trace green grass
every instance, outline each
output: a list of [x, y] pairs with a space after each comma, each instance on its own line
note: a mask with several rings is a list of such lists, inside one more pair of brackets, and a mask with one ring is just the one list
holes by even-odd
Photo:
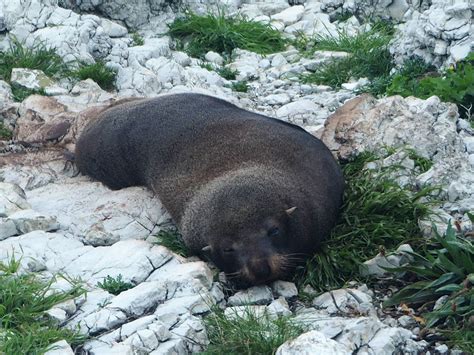
[[307, 55], [311, 55], [318, 50], [341, 51], [350, 53], [348, 57], [337, 59], [321, 65], [315, 72], [302, 76], [301, 80], [306, 83], [311, 83], [327, 85], [337, 89], [342, 84], [351, 80], [366, 77], [370, 80], [388, 75], [393, 66], [392, 59], [388, 49], [388, 45], [393, 36], [391, 28], [386, 25], [376, 24], [369, 30], [351, 37], [346, 31], [339, 31], [338, 36], [322, 35], [317, 35], [312, 38], [298, 38], [294, 45], [301, 51]]
[[166, 230], [162, 230], [156, 235], [157, 239], [156, 244], [161, 245], [169, 249], [175, 253], [184, 257], [188, 257], [188, 256], [192, 255], [184, 243], [182, 237], [179, 233], [177, 229], [168, 229]]
[[9, 140], [12, 138], [13, 134], [14, 133], [5, 127], [3, 122], [0, 122], [0, 139], [5, 140]]
[[67, 71], [67, 66], [56, 52], [55, 48], [49, 48], [42, 42], [37, 42], [34, 46], [29, 48], [14, 38], [11, 38], [10, 46], [7, 51], [0, 53], [0, 79], [4, 80], [8, 82], [11, 80], [11, 73], [13, 68], [24, 68], [42, 70], [49, 77], [60, 76]]
[[210, 343], [207, 349], [201, 354], [240, 354], [274, 354], [279, 346], [288, 340], [294, 339], [305, 331], [303, 328], [291, 321], [291, 318], [282, 317], [275, 319], [270, 319], [267, 315], [257, 316], [249, 307], [246, 311], [243, 316], [235, 316], [227, 318], [222, 310], [215, 308], [204, 320]]
[[393, 76], [391, 82], [386, 91], [387, 95], [415, 96], [424, 99], [434, 95], [438, 96], [443, 102], [451, 102], [457, 104], [463, 115], [469, 108], [474, 106], [474, 53], [471, 53], [466, 59], [458, 63], [455, 68], [451, 68], [440, 74], [434, 73], [434, 75], [421, 75], [427, 73], [420, 72], [420, 75], [407, 75], [403, 71]]
[[114, 295], [117, 295], [124, 291], [125, 291], [134, 287], [134, 285], [130, 283], [125, 282], [121, 274], [120, 273], [117, 277], [113, 277], [109, 275], [108, 274], [102, 282], [98, 282], [97, 286], [105, 290]]
[[[460, 346], [468, 353], [474, 353], [474, 342], [470, 342], [469, 339], [474, 339], [474, 325], [471, 319], [474, 315], [474, 246], [468, 237], [458, 236], [450, 224], [443, 237], [437, 231], [434, 237], [423, 249], [421, 253], [411, 253], [414, 260], [407, 265], [389, 270], [405, 272], [410, 279], [417, 278], [417, 282], [409, 284], [384, 303], [384, 306], [391, 306], [403, 303], [420, 306], [431, 311], [424, 314], [426, 321], [426, 327], [430, 328], [437, 325], [454, 344]], [[436, 310], [432, 310], [437, 299], [445, 295], [448, 296], [446, 303]]]
[[137, 32], [134, 32], [130, 35], [132, 36], [133, 44], [131, 45], [136, 46], [140, 46], [144, 45], [144, 40], [142, 36]]
[[77, 69], [71, 72], [71, 76], [79, 80], [91, 79], [97, 83], [102, 89], [107, 90], [111, 90], [115, 88], [116, 73], [113, 69], [109, 68], [103, 62], [99, 61], [95, 63], [90, 65], [82, 65]]
[[341, 215], [329, 239], [323, 243], [321, 250], [312, 259], [308, 261], [305, 268], [300, 271], [295, 280], [300, 286], [310, 284], [314, 289], [322, 291], [343, 286], [345, 282], [355, 279], [359, 277], [359, 264], [375, 256], [380, 249], [389, 251], [404, 243], [410, 243], [415, 246], [423, 242], [418, 225], [418, 219], [427, 217], [430, 213], [430, 209], [426, 202], [422, 203], [423, 199], [431, 195], [435, 189], [427, 187], [417, 191], [408, 187], [400, 187], [389, 175], [396, 169], [403, 169], [399, 166], [395, 166], [371, 170], [363, 169], [367, 163], [379, 159], [377, 155], [370, 153], [362, 153], [351, 161], [345, 162], [342, 166], [346, 181], [345, 195]]
[[35, 89], [29, 89], [24, 87], [13, 85], [11, 86], [13, 98], [16, 102], [21, 102], [31, 95], [32, 95], [36, 94], [45, 96], [47, 95], [44, 89], [42, 88], [37, 90]]
[[237, 70], [234, 70], [230, 68], [226, 67], [222, 67], [218, 69], [217, 72], [220, 76], [227, 80], [235, 80], [237, 75], [239, 74]]
[[231, 17], [227, 15], [222, 11], [217, 14], [209, 13], [203, 16], [198, 15], [190, 11], [186, 11], [183, 16], [178, 18], [167, 27], [169, 27], [168, 34], [175, 40], [184, 44], [184, 48], [191, 56], [198, 57], [203, 57], [208, 51], [212, 51], [223, 54], [229, 57], [234, 49], [238, 48], [247, 50], [262, 54], [268, 54], [281, 51], [285, 49], [287, 42], [282, 36], [280, 32], [269, 25], [254, 21], [241, 16]]
[[410, 86], [414, 84], [416, 80], [435, 70], [434, 67], [427, 64], [422, 60], [418, 58], [415, 58], [406, 60], [396, 74], [390, 75], [384, 75], [373, 79], [371, 83], [361, 89], [360, 92], [364, 92], [369, 93], [375, 96], [381, 96], [386, 94], [394, 79], [398, 77], [410, 82]]
[[238, 81], [231, 84], [231, 88], [233, 91], [246, 93], [247, 92], [248, 92], [249, 87], [247, 81]]
[[64, 339], [74, 346], [84, 341], [84, 337], [70, 330], [60, 328], [45, 316], [45, 312], [58, 303], [71, 299], [84, 293], [82, 287], [74, 282], [71, 291], [49, 293], [54, 279], [48, 282], [38, 279], [34, 274], [28, 273], [18, 274], [19, 262], [13, 258], [6, 264], [0, 262], [0, 353], [9, 354], [39, 354], [44, 352], [52, 343]]

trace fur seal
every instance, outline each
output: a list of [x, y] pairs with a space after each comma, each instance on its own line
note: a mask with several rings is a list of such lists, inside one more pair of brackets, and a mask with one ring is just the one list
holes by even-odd
[[75, 158], [79, 171], [100, 181], [113, 190], [136, 185], [145, 185], [157, 194], [175, 221], [188, 248], [195, 254], [206, 253], [210, 259], [231, 278], [244, 284], [259, 284], [287, 276], [299, 261], [312, 254], [334, 225], [341, 204], [344, 184], [341, 170], [330, 152], [322, 142], [298, 126], [244, 110], [224, 100], [200, 94], [173, 94], [118, 104], [104, 111], [84, 129], [76, 145]]

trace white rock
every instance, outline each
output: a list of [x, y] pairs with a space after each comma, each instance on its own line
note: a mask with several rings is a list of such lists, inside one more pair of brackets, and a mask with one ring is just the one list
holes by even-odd
[[56, 217], [45, 214], [40, 213], [30, 209], [26, 210], [22, 210], [14, 213], [7, 218], [15, 223], [16, 228], [20, 234], [25, 234], [34, 231], [38, 230], [49, 231], [54, 231], [59, 229], [59, 224], [56, 219]]
[[45, 355], [74, 355], [74, 352], [69, 344], [65, 340], [61, 340], [52, 344], [47, 348], [51, 350], [47, 350], [44, 354]]
[[46, 312], [46, 313], [48, 317], [59, 325], [63, 324], [67, 319], [68, 318], [67, 313], [63, 310], [59, 308], [53, 308], [47, 311]]
[[277, 297], [281, 296], [285, 298], [290, 298], [295, 297], [298, 295], [298, 291], [296, 286], [294, 283], [286, 281], [278, 280], [274, 282], [273, 282], [271, 286], [273, 291]]
[[224, 314], [226, 318], [231, 319], [249, 319], [247, 318], [255, 319], [264, 318], [267, 314], [267, 307], [262, 305], [247, 305], [243, 306], [234, 306], [228, 307], [224, 310]]
[[301, 335], [295, 339], [288, 341], [279, 347], [276, 352], [276, 355], [304, 355], [323, 354], [346, 355], [353, 353], [349, 349], [335, 341], [327, 337], [323, 333], [316, 331], [311, 331]]
[[319, 109], [319, 106], [309, 100], [303, 99], [285, 105], [276, 111], [276, 116], [280, 118], [291, 118], [298, 115], [310, 114]]
[[368, 347], [376, 354], [392, 354], [397, 351], [401, 351], [404, 353], [418, 353], [425, 349], [427, 344], [423, 342], [418, 343], [412, 340], [413, 334], [408, 330], [401, 328], [385, 328], [376, 333], [374, 337], [368, 342]]
[[101, 20], [101, 24], [103, 28], [105, 33], [111, 38], [122, 37], [128, 34], [127, 28], [107, 19], [102, 18]]
[[7, 219], [8, 220], [0, 221], [0, 241], [8, 238], [15, 235], [19, 234], [19, 233], [14, 222], [14, 221]]
[[271, 105], [284, 105], [290, 102], [291, 100], [290, 96], [289, 95], [285, 93], [280, 93], [282, 94], [271, 94], [262, 99], [266, 104]]
[[215, 64], [221, 66], [224, 64], [224, 60], [222, 56], [216, 52], [210, 51], [206, 53], [205, 58], [207, 61]]
[[369, 311], [373, 311], [372, 298], [367, 294], [355, 289], [341, 289], [327, 292], [315, 298], [312, 303], [316, 308], [325, 309], [329, 314], [340, 312], [351, 312], [355, 311], [361, 314], [368, 313], [364, 305], [369, 305]]
[[300, 20], [302, 17], [304, 13], [304, 6], [300, 5], [296, 5], [298, 6], [293, 6], [286, 9], [279, 13], [272, 16], [272, 20], [275, 20], [283, 22], [286, 26], [290, 25]]
[[267, 306], [266, 310], [269, 316], [273, 318], [284, 317], [286, 317], [292, 315], [292, 313], [286, 300], [284, 297], [279, 297], [278, 299], [274, 300], [271, 304]]
[[267, 286], [255, 286], [246, 290], [240, 291], [235, 294], [228, 299], [228, 304], [232, 306], [246, 305], [251, 304], [257, 304], [261, 305], [270, 303], [273, 299], [272, 290]]
[[25, 192], [18, 185], [4, 182], [0, 182], [0, 217], [6, 217], [17, 211], [23, 210], [32, 208], [28, 202], [27, 203]]
[[271, 61], [271, 65], [274, 67], [280, 67], [286, 64], [287, 64], [287, 60], [285, 58], [282, 54], [279, 53], [275, 55]]
[[43, 71], [34, 69], [14, 68], [13, 67], [11, 75], [11, 84], [35, 90], [43, 89], [54, 84], [53, 80], [46, 76]]
[[173, 52], [172, 55], [172, 57], [175, 62], [183, 67], [188, 66], [191, 64], [191, 58], [184, 52]]
[[472, 136], [465, 136], [464, 138], [463, 136], [464, 145], [465, 143], [466, 151], [470, 154], [474, 154], [474, 137]]

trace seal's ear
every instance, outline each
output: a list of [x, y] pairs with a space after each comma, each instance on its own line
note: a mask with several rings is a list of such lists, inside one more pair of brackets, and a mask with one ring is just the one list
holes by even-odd
[[286, 210], [285, 211], [286, 214], [291, 217], [294, 212], [296, 211], [297, 207], [295, 206], [293, 207], [292, 207]]

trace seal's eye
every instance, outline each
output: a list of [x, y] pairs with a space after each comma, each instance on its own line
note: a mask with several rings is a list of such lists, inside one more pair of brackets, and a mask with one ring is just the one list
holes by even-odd
[[272, 227], [272, 228], [268, 230], [267, 235], [267, 236], [272, 238], [276, 237], [280, 235], [280, 231], [278, 227]]
[[230, 253], [234, 252], [234, 249], [232, 248], [224, 248], [223, 251], [225, 253]]

